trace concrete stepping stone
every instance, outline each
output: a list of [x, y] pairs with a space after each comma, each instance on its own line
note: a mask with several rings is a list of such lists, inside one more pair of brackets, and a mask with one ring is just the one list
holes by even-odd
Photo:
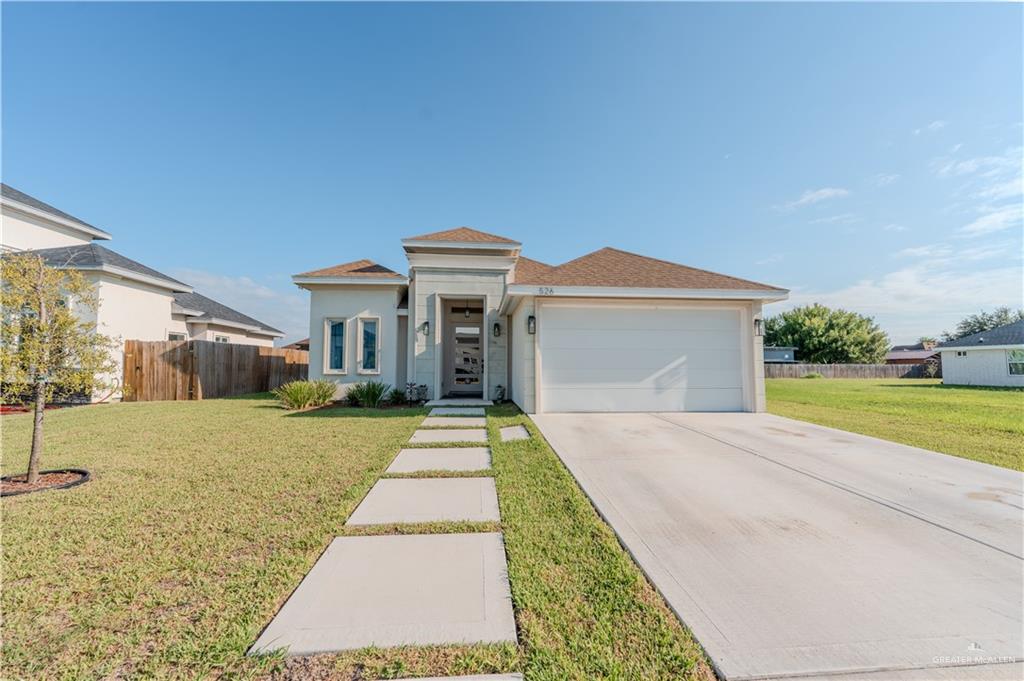
[[465, 426], [486, 427], [486, 417], [446, 416], [427, 416], [421, 424], [421, 426]]
[[391, 473], [411, 473], [425, 471], [443, 470], [448, 471], [472, 471], [485, 470], [491, 468], [491, 453], [488, 447], [464, 447], [462, 448], [422, 448], [402, 449], [388, 468], [386, 472]]
[[416, 430], [410, 439], [410, 443], [466, 442], [479, 443], [487, 443], [487, 435], [486, 430], [480, 429], [432, 429], [430, 430]]
[[499, 532], [425, 535], [394, 535], [335, 538], [250, 649], [249, 654], [261, 654], [285, 647], [288, 655], [307, 655], [363, 648], [368, 646], [387, 647], [418, 645], [517, 642], [502, 536]]
[[482, 407], [436, 407], [429, 412], [429, 416], [485, 416], [485, 409]]
[[517, 425], [500, 428], [501, 441], [507, 441], [529, 439], [530, 435], [528, 430], [523, 425]]
[[414, 523], [456, 521], [498, 521], [500, 517], [494, 480], [489, 477], [472, 477], [468, 478], [432, 478], [382, 479], [377, 482], [348, 519], [346, 525], [368, 525], [398, 523]]
[[427, 401], [424, 406], [431, 407], [472, 407], [493, 406], [493, 401], [479, 398], [443, 398]]

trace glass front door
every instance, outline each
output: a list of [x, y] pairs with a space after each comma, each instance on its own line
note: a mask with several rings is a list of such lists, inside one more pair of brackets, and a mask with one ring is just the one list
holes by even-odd
[[480, 393], [482, 389], [481, 384], [483, 364], [481, 342], [481, 326], [456, 326], [454, 330], [453, 361], [452, 392], [459, 393]]

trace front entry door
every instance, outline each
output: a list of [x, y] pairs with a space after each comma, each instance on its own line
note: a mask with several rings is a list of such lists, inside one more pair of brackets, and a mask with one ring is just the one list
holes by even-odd
[[452, 374], [449, 381], [452, 393], [482, 393], [482, 382], [483, 362], [481, 340], [481, 326], [468, 325], [456, 325], [454, 329], [452, 348], [454, 354], [452, 360]]

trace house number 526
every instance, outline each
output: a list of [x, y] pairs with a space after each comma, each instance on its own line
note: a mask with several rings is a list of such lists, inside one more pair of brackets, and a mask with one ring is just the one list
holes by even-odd
[[538, 295], [554, 295], [554, 289], [550, 287], [538, 287]]

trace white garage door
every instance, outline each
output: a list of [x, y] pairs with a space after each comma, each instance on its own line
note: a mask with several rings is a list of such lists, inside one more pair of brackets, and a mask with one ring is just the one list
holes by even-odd
[[542, 412], [721, 411], [743, 411], [740, 312], [734, 309], [663, 307], [658, 309], [631, 307], [567, 307], [556, 304], [544, 304], [540, 328]]

